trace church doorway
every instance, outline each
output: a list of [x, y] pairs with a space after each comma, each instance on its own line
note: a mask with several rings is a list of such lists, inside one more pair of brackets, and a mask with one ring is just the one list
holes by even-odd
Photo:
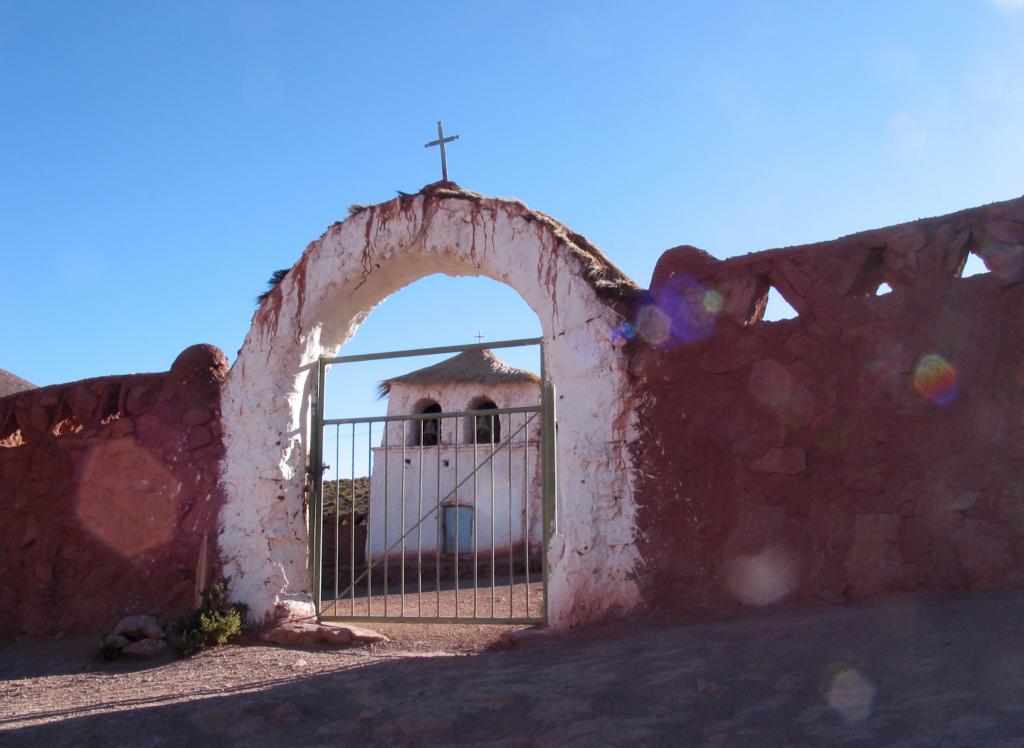
[[[533, 623], [546, 623], [548, 578], [547, 547], [556, 530], [555, 429], [555, 393], [545, 374], [542, 337], [485, 343], [344, 356], [322, 356], [318, 361], [313, 418], [310, 474], [312, 490], [309, 524], [311, 588], [319, 620]], [[387, 414], [339, 418], [326, 417], [328, 399], [334, 396], [326, 380], [330, 368], [374, 361], [394, 360], [404, 366], [442, 353], [441, 362], [387, 378], [378, 384], [380, 396], [388, 398]], [[540, 373], [510, 367], [499, 356], [503, 351], [529, 347], [539, 350]]]

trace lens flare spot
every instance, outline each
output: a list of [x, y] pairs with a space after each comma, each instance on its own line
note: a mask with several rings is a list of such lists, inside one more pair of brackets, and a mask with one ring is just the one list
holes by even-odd
[[127, 558], [132, 558], [171, 540], [175, 531], [180, 486], [171, 471], [158, 459], [142, 448], [130, 436], [103, 441], [91, 453], [84, 468], [76, 501], [76, 514], [82, 525], [111, 549]]
[[637, 333], [635, 327], [628, 322], [623, 321], [621, 324], [609, 331], [609, 339], [613, 346], [620, 348], [636, 338]]
[[870, 681], [853, 668], [843, 668], [837, 672], [832, 679], [827, 692], [827, 699], [829, 706], [839, 714], [846, 722], [851, 723], [861, 721], [870, 714], [874, 699], [875, 689]]
[[668, 279], [649, 291], [647, 303], [639, 309], [636, 321], [637, 333], [647, 342], [660, 348], [666, 348], [672, 345], [692, 343], [706, 339], [713, 334], [717, 315], [725, 304], [719, 293], [706, 288], [688, 274]]
[[669, 340], [671, 333], [672, 321], [670, 317], [655, 304], [648, 304], [641, 308], [637, 316], [636, 333], [651, 345], [661, 346]]
[[796, 555], [781, 546], [772, 546], [755, 555], [739, 556], [726, 563], [726, 584], [731, 593], [742, 603], [749, 606], [763, 607], [778, 602], [796, 589], [799, 579], [799, 565]]
[[916, 365], [913, 376], [913, 384], [918, 393], [940, 405], [948, 405], [955, 400], [958, 390], [958, 380], [956, 368], [939, 354], [930, 354], [921, 358]]
[[704, 310], [711, 314], [716, 315], [721, 312], [724, 306], [724, 300], [721, 294], [714, 290], [709, 290], [704, 294], [703, 303]]

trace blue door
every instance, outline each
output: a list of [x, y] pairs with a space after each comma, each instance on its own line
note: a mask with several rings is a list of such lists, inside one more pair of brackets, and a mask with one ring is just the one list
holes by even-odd
[[443, 508], [444, 552], [454, 553], [457, 545], [459, 553], [465, 553], [472, 550], [473, 514], [472, 508], [461, 506], [447, 506]]

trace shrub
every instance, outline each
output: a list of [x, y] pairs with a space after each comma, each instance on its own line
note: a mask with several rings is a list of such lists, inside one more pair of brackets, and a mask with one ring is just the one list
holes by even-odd
[[240, 634], [248, 609], [243, 603], [228, 601], [228, 579], [224, 579], [203, 590], [201, 605], [190, 614], [172, 624], [170, 634], [170, 644], [180, 656], [187, 657], [210, 647], [223, 645]]

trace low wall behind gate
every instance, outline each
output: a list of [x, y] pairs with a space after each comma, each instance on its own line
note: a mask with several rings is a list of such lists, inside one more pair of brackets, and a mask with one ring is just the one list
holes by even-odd
[[[649, 292], [621, 333], [627, 343], [642, 434], [634, 451], [638, 466], [638, 533], [644, 564], [642, 584], [647, 603], [659, 609], [697, 611], [816, 597], [835, 602], [899, 590], [959, 590], [1024, 586], [1024, 283], [1024, 203], [1021, 199], [803, 247], [762, 252], [720, 261], [690, 246], [670, 250], [658, 261]], [[781, 292], [800, 316], [770, 323], [760, 321], [770, 286]], [[980, 254], [992, 272], [968, 278], [957, 277], [969, 252]], [[895, 290], [879, 297], [874, 292], [885, 281]]]
[[0, 638], [71, 631], [108, 631], [122, 614], [147, 613], [167, 617], [182, 613], [193, 605], [197, 579], [212, 571], [214, 559], [202, 564], [204, 538], [214, 556], [217, 514], [222, 503], [217, 488], [218, 465], [223, 452], [220, 422], [220, 386], [228, 368], [224, 354], [210, 345], [186, 348], [167, 373], [105, 377], [26, 391], [0, 399]]

